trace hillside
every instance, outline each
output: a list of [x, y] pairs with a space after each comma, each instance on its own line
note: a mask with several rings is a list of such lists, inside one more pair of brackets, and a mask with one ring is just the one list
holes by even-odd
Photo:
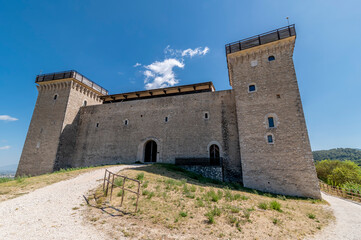
[[[311, 235], [324, 228], [333, 218], [332, 214], [325, 206], [323, 201], [287, 197], [267, 194], [244, 188], [237, 184], [227, 184], [204, 178], [199, 175], [188, 172], [173, 165], [163, 165], [158, 164], [124, 170], [120, 174], [137, 179], [141, 180], [141, 195], [139, 199], [139, 210], [134, 214], [136, 194], [126, 192], [124, 199], [123, 207], [119, 207], [121, 200], [122, 190], [118, 188], [113, 191], [111, 203], [109, 205], [109, 196], [105, 198], [101, 187], [89, 193], [88, 197], [90, 206], [82, 212], [89, 223], [93, 224], [99, 231], [107, 234], [112, 239], [123, 236], [136, 239], [301, 239], [307, 235]], [[127, 179], [125, 187], [134, 191], [138, 190], [137, 185]], [[122, 185], [121, 178], [115, 180]]]
[[347, 148], [334, 148], [336, 149], [325, 150], [313, 151], [313, 156], [315, 161], [320, 161], [326, 159], [335, 160], [339, 160], [343, 161], [345, 160], [349, 160], [353, 161], [360, 166], [361, 166], [361, 150], [357, 149]]

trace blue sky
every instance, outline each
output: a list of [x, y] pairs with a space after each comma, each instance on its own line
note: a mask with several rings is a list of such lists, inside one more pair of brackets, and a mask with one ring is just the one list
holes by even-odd
[[[113, 93], [133, 91], [146, 88], [144, 73], [149, 70], [147, 82], [154, 83], [155, 77], [160, 76], [168, 85], [176, 82], [180, 85], [212, 80], [217, 90], [230, 89], [229, 85], [224, 48], [224, 44], [287, 25], [286, 17], [290, 16], [290, 23], [296, 23], [297, 36], [294, 59], [309, 134], [313, 150], [347, 147], [361, 148], [361, 76], [361, 1], [318, 1], [314, 0], [292, 1], [218, 1], [214, 0], [200, 1], [88, 1], [67, 0], [59, 1], [10, 1], [0, 0], [0, 103], [0, 166], [18, 162], [23, 146], [37, 96], [34, 80], [37, 74], [71, 69], [75, 69]], [[166, 59], [174, 59], [179, 62], [165, 62]]]

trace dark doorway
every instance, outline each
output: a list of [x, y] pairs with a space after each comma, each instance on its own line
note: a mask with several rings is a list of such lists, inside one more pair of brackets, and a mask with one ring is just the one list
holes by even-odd
[[155, 141], [151, 140], [146, 143], [145, 148], [144, 162], [156, 162], [157, 152], [157, 145]]
[[218, 165], [220, 161], [220, 156], [219, 147], [215, 144], [214, 144], [210, 146], [210, 164], [213, 165]]

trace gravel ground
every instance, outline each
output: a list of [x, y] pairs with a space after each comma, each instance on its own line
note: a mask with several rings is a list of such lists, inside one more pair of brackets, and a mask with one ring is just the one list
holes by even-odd
[[[0, 203], [0, 239], [22, 239], [38, 239], [72, 239], [76, 240], [87, 239], [107, 239], [106, 235], [99, 232], [91, 225], [85, 225], [78, 210], [73, 210], [74, 207], [80, 207], [80, 204], [85, 204], [83, 197], [88, 191], [97, 187], [104, 175], [104, 169], [95, 170], [78, 176], [72, 179], [63, 181], [50, 185], [14, 199], [8, 200]], [[118, 166], [109, 168], [110, 171], [116, 172], [125, 168], [133, 167], [132, 166]]]
[[330, 207], [333, 211], [336, 218], [335, 222], [327, 227], [317, 234], [312, 238], [308, 238], [309, 240], [313, 239], [322, 240], [361, 240], [361, 204], [355, 203], [322, 193], [323, 199], [329, 202], [331, 206]]

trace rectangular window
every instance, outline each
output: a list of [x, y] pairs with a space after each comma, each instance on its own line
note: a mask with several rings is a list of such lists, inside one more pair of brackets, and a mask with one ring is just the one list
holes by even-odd
[[256, 86], [254, 85], [249, 85], [249, 92], [254, 92], [256, 90]]
[[273, 139], [272, 135], [268, 135], [267, 137], [268, 143], [273, 143]]
[[269, 129], [270, 128], [276, 127], [274, 125], [274, 118], [273, 117], [269, 117], [268, 120]]

